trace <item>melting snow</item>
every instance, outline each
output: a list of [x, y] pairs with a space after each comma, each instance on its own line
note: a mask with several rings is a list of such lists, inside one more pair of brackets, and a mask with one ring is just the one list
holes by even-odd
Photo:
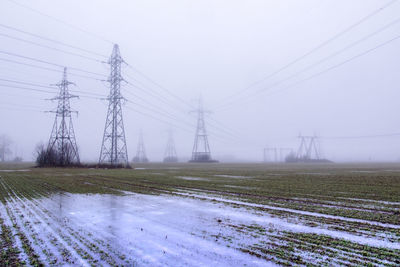
[[32, 170], [28, 169], [19, 169], [11, 170], [3, 169], [5, 170], [0, 170], [0, 172], [28, 172]]
[[241, 179], [246, 178], [251, 178], [253, 177], [243, 176], [228, 175], [213, 175], [217, 177], [232, 178], [243, 178]]
[[[285, 211], [290, 213], [332, 218], [341, 220], [374, 224], [399, 229], [400, 225], [393, 225], [310, 212], [244, 202], [216, 197], [183, 193], [179, 196], [163, 195], [159, 196], [131, 193], [125, 196], [101, 195], [59, 194], [37, 200], [20, 199], [16, 196], [4, 206], [0, 204], [1, 217], [6, 216], [5, 209], [16, 215], [18, 225], [23, 228], [26, 222], [34, 226], [33, 229], [44, 242], [43, 246], [50, 248], [57, 256], [57, 248], [51, 244], [52, 237], [56, 239], [61, 245], [74, 251], [64, 237], [68, 237], [80, 247], [85, 242], [76, 239], [73, 234], [78, 232], [81, 237], [87, 240], [101, 240], [111, 255], [121, 253], [128, 256], [127, 261], [136, 265], [163, 266], [181, 266], [185, 265], [196, 266], [270, 266], [274, 264], [234, 249], [226, 246], [230, 243], [218, 243], [211, 236], [237, 236], [242, 244], [251, 245], [251, 241], [220, 223], [228, 221], [233, 225], [259, 225], [264, 228], [295, 232], [322, 234], [336, 238], [340, 238], [366, 245], [400, 249], [400, 244], [371, 237], [360, 236], [351, 233], [304, 225], [300, 222], [273, 216], [264, 211], [254, 210], [250, 207], [260, 207]], [[71, 253], [80, 263], [85, 262], [75, 253]], [[226, 204], [238, 204], [243, 207], [235, 208]], [[185, 196], [194, 196], [206, 200], [194, 199]], [[37, 220], [40, 224], [36, 225]]]
[[204, 181], [208, 181], [209, 179], [201, 177], [197, 177], [183, 176], [178, 176], [175, 178], [178, 178], [186, 180], [201, 181], [199, 180]]

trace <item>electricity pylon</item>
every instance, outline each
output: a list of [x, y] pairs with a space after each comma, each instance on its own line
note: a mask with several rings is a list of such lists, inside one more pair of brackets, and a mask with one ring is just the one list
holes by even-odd
[[269, 148], [264, 148], [264, 155], [263, 153], [264, 158], [264, 162], [278, 162], [278, 157], [277, 150], [278, 152], [277, 148], [267, 147]]
[[177, 154], [176, 152], [175, 145], [173, 137], [172, 131], [169, 131], [169, 133], [167, 145], [165, 153], [164, 160], [162, 160], [166, 163], [174, 163], [178, 162]]
[[142, 132], [141, 131], [139, 138], [139, 142], [138, 144], [136, 156], [133, 158], [133, 162], [138, 163], [145, 163], [149, 162], [149, 161], [146, 155]]
[[120, 91], [122, 78], [121, 73], [121, 64], [124, 62], [120, 54], [119, 47], [116, 43], [113, 48], [112, 54], [108, 62], [111, 68], [111, 72], [108, 81], [110, 85], [110, 93], [108, 97], [109, 103], [103, 138], [99, 160], [99, 164], [109, 164], [113, 166], [122, 165], [128, 166], [128, 156], [125, 135], [122, 111], [121, 103], [124, 98], [122, 96]]
[[62, 80], [59, 84], [55, 84], [60, 88], [59, 96], [51, 99], [52, 100], [58, 100], [58, 105], [56, 111], [49, 111], [55, 113], [56, 113], [52, 131], [50, 137], [48, 147], [49, 151], [53, 150], [56, 152], [57, 160], [57, 164], [63, 166], [75, 163], [80, 163], [79, 155], [75, 137], [71, 114], [77, 111], [72, 111], [70, 105], [70, 98], [76, 98], [77, 96], [69, 94], [68, 86], [74, 83], [67, 81], [67, 68], [64, 68], [63, 76]]
[[321, 160], [320, 153], [317, 141], [319, 139], [315, 136], [305, 136], [299, 135], [300, 140], [301, 140], [299, 148], [297, 154], [297, 160], [309, 161], [310, 160]]
[[188, 162], [218, 162], [213, 160], [211, 156], [210, 145], [209, 147], [208, 137], [205, 124], [205, 120], [204, 115], [211, 112], [204, 110], [202, 100], [200, 97], [199, 102], [199, 106], [197, 110], [191, 111], [197, 113], [198, 117], [197, 120], [197, 124], [195, 137], [191, 160]]

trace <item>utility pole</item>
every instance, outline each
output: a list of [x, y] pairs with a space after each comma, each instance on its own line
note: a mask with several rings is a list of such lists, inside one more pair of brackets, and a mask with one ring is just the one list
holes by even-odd
[[138, 163], [145, 163], [149, 162], [149, 161], [146, 155], [142, 132], [141, 132], [139, 137], [139, 141], [137, 149], [137, 153], [135, 157], [133, 158], [133, 162]]
[[213, 160], [211, 156], [210, 145], [209, 147], [208, 137], [205, 125], [205, 120], [204, 116], [206, 113], [210, 113], [210, 111], [206, 111], [203, 107], [202, 98], [199, 98], [199, 105], [197, 110], [191, 111], [197, 113], [198, 118], [197, 119], [197, 124], [194, 143], [191, 160], [188, 162], [218, 162]]
[[164, 158], [164, 163], [174, 163], [178, 162], [177, 154], [176, 152], [175, 145], [172, 132], [171, 129], [168, 134], [168, 138], [167, 145]]
[[121, 73], [121, 64], [124, 62], [120, 54], [119, 48], [118, 44], [114, 44], [113, 51], [108, 63], [110, 65], [111, 71], [108, 81], [110, 85], [110, 93], [108, 97], [109, 103], [103, 138], [99, 160], [99, 164], [109, 164], [113, 166], [123, 165], [128, 166], [128, 156], [125, 135], [122, 111], [121, 103], [124, 98], [122, 96], [120, 91], [122, 78]]
[[69, 94], [68, 86], [74, 83], [67, 81], [67, 68], [64, 68], [63, 76], [62, 81], [58, 84], [56, 84], [60, 90], [59, 94], [60, 95], [50, 100], [58, 100], [58, 105], [56, 111], [50, 111], [56, 114], [51, 135], [49, 140], [48, 149], [57, 151], [58, 160], [58, 164], [62, 166], [67, 165], [73, 163], [80, 163], [79, 155], [75, 137], [71, 114], [77, 111], [72, 111], [70, 105], [70, 98], [76, 98], [77, 96]]

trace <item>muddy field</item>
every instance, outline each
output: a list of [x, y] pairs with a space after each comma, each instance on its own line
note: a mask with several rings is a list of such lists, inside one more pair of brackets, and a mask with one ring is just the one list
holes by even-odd
[[193, 266], [349, 265], [400, 266], [400, 164], [305, 165], [218, 164], [206, 165], [177, 164], [173, 165], [147, 164], [128, 170], [76, 169], [35, 169], [26, 165], [0, 166], [0, 227], [1, 265], [63, 265], [68, 264], [88, 266], [106, 265]]

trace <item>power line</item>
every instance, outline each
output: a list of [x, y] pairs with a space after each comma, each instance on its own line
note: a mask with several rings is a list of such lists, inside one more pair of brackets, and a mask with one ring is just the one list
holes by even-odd
[[27, 105], [18, 103], [4, 102], [0, 102], [0, 105], [4, 105], [17, 106], [21, 107], [36, 108], [41, 109], [42, 107], [35, 106], [31, 105]]
[[225, 97], [225, 101], [233, 98], [240, 95], [266, 80], [275, 76], [300, 61], [312, 54], [318, 51], [322, 48], [350, 31], [371, 18], [383, 11], [385, 9], [397, 2], [397, 0], [393, 0], [384, 5], [365, 16], [351, 25], [335, 35], [321, 43], [304, 54], [291, 61], [282, 67], [259, 80], [253, 83], [244, 89], [237, 92], [227, 97]]
[[134, 102], [128, 99], [125, 100], [129, 103], [130, 103], [134, 104], [143, 108], [154, 112], [160, 115], [168, 118], [173, 120], [177, 122], [178, 121], [182, 123], [190, 126], [190, 127], [194, 126], [188, 123], [178, 119], [174, 116], [167, 113], [162, 112], [152, 108], [150, 108], [146, 106], [136, 102]]
[[0, 78], [0, 81], [3, 81], [15, 83], [25, 85], [29, 85], [39, 87], [46, 88], [55, 89], [57, 88], [46, 85], [34, 84], [35, 83], [25, 82], [19, 81], [6, 79]]
[[[145, 109], [152, 110], [156, 113], [162, 116], [167, 117], [175, 121], [178, 121], [193, 128], [195, 126], [190, 123], [184, 120], [161, 108], [152, 104], [147, 100], [139, 96], [134, 94], [129, 91], [125, 91], [127, 92], [133, 96], [145, 102], [149, 105], [153, 107], [154, 108], [150, 108], [146, 106], [140, 104], [136, 102], [131, 101], [125, 98], [128, 102], [139, 105]], [[234, 135], [230, 132], [224, 129], [220, 126], [217, 126], [213, 124], [209, 125], [214, 129], [218, 131], [222, 134], [233, 138], [238, 139], [238, 136]], [[216, 135], [213, 131], [209, 131], [214, 135]], [[216, 134], [219, 136], [221, 135]]]
[[[190, 124], [169, 112], [164, 109], [163, 109], [158, 106], [153, 105], [151, 102], [129, 91], [125, 91], [127, 92], [136, 98], [143, 101], [148, 105], [151, 106], [157, 110], [155, 111], [163, 116], [168, 116], [173, 119], [176, 120], [182, 121], [184, 123], [189, 125]], [[129, 102], [134, 103], [134, 102], [127, 99], [125, 99]], [[149, 107], [139, 104], [138, 105], [144, 106], [142, 107], [147, 108]], [[191, 128], [194, 125], [190, 125]]]
[[[39, 92], [44, 93], [54, 94], [54, 91], [49, 91], [38, 89], [28, 87], [16, 86], [14, 85], [0, 84], [0, 87], [7, 88], [11, 88], [23, 90]], [[91, 99], [95, 99], [98, 100], [101, 98], [91, 96], [81, 95], [79, 97]], [[77, 92], [79, 93], [80, 91], [70, 91], [76, 93]], [[84, 93], [84, 92], [80, 92], [82, 93]]]
[[0, 36], [2, 36], [11, 39], [26, 43], [45, 48], [59, 52], [66, 54], [75, 56], [89, 60], [91, 60], [97, 62], [102, 63], [102, 60], [99, 60], [95, 58], [83, 55], [77, 53], [71, 52], [61, 49], [45, 45], [39, 43], [24, 39], [12, 36], [7, 34], [1, 33], [0, 32]]
[[137, 73], [153, 84], [157, 87], [168, 93], [171, 96], [177, 100], [185, 105], [186, 105], [191, 108], [193, 108], [193, 106], [192, 105], [188, 103], [180, 97], [161, 85], [157, 82], [152, 79], [148, 76], [146, 75], [142, 72], [132, 66], [128, 64], [129, 69], [130, 68]]
[[6, 109], [8, 112], [10, 109], [13, 110], [26, 111], [30, 111], [43, 113], [43, 111], [41, 110], [32, 109], [28, 108], [18, 108], [11, 106], [13, 107], [1, 107], [0, 105], [0, 109]]
[[351, 136], [325, 136], [327, 137], [322, 136], [321, 138], [326, 139], [361, 139], [376, 138], [387, 137], [391, 137], [400, 136], [400, 133], [386, 133], [388, 134], [383, 134], [369, 135]]
[[169, 125], [171, 125], [175, 127], [191, 133], [188, 129], [178, 126], [174, 124], [161, 119], [150, 114], [131, 108], [133, 107], [127, 106], [126, 107], [126, 108], [137, 113], [142, 115], [153, 119], [166, 124]]
[[[124, 99], [129, 103], [139, 106], [144, 109], [162, 116], [173, 121], [174, 123], [169, 122], [169, 123], [164, 120], [158, 119], [160, 121], [169, 124], [174, 124], [179, 122], [181, 126], [187, 127], [191, 129], [195, 126], [183, 120], [182, 120], [175, 116], [169, 113], [165, 113], [156, 109], [147, 107], [147, 106], [141, 104], [130, 100], [126, 98]], [[225, 139], [223, 136], [219, 135], [214, 132], [211, 131], [211, 133], [215, 136], [220, 138]], [[237, 138], [235, 136], [231, 136], [229, 137], [233, 137]], [[189, 130], [185, 129], [188, 131], [191, 131]], [[183, 128], [181, 127], [180, 127], [181, 129]]]
[[343, 61], [339, 63], [325, 69], [310, 76], [284, 87], [272, 92], [266, 95], [270, 95], [285, 91], [294, 87], [302, 83], [316, 78], [328, 72], [338, 68], [346, 64], [359, 58], [372, 52], [393, 42], [399, 39], [400, 35], [397, 35], [397, 36], [375, 46], [374, 47], [364, 51]]
[[[2, 91], [1, 94], [2, 98], [4, 96], [12, 97], [16, 97], [20, 99], [20, 98], [26, 96], [24, 95], [18, 94], [20, 93], [15, 94], [15, 90], [12, 90], [13, 94], [10, 94], [9, 91], [7, 92]], [[29, 98], [31, 99], [35, 98], [39, 100], [43, 100], [43, 97], [38, 95], [30, 95]], [[4, 85], [5, 87], [7, 86], [5, 85]]]
[[[61, 73], [63, 71], [60, 69], [54, 69], [45, 67], [32, 64], [30, 64], [13, 60], [2, 58], [0, 58], [1, 61], [9, 62], [12, 63], [27, 66], [29, 67], [41, 69], [49, 71]], [[69, 74], [71, 75], [83, 78], [95, 80], [99, 81], [103, 81], [102, 80], [94, 77], [83, 75], [72, 73]]]
[[[150, 92], [152, 92], [159, 93], [155, 91], [148, 88], [143, 88], [132, 83], [126, 80], [125, 81], [126, 83], [132, 87], [133, 87], [153, 97], [154, 97], [161, 102], [162, 102], [175, 109], [176, 107], [177, 109], [176, 105], [171, 104], [171, 103], [166, 101], [164, 97], [163, 99], [160, 95], [158, 95]], [[220, 130], [218, 131], [223, 131], [224, 133], [229, 135], [231, 137], [238, 138], [236, 135], [232, 134], [232, 132], [225, 129], [221, 126], [217, 126], [211, 123], [210, 125], [212, 128], [216, 128]], [[136, 95], [134, 95], [134, 96], [142, 99], [146, 102], [149, 103], [149, 101], [143, 99], [144, 98], [139, 97]], [[214, 119], [213, 120], [213, 121], [219, 124], [221, 124], [219, 122]], [[133, 95], [134, 94], [129, 91], [126, 91], [129, 93]], [[145, 89], [149, 89], [151, 91], [149, 91]], [[186, 112], [186, 110], [182, 111], [185, 112]], [[170, 114], [172, 113], [166, 112]], [[130, 77], [129, 74], [128, 77]]]
[[110, 44], [114, 44], [115, 43], [97, 34], [95, 34], [79, 27], [64, 21], [57, 18], [44, 13], [27, 5], [19, 3], [19, 2], [12, 0], [7, 0], [23, 8], [31, 11], [36, 13], [53, 20], [57, 22], [65, 25], [73, 29], [81, 32], [91, 36], [108, 43]]
[[130, 75], [126, 73], [124, 75], [134, 81], [134, 83], [130, 82], [130, 81], [125, 79], [125, 82], [129, 83], [127, 84], [131, 86], [132, 86], [149, 95], [153, 97], [159, 101], [164, 103], [173, 108], [174, 109], [178, 109], [183, 112], [187, 112], [187, 109], [170, 102], [167, 101], [167, 97], [163, 95], [158, 91], [154, 90], [153, 88], [149, 87], [142, 82], [138, 80]]
[[84, 49], [77, 46], [72, 45], [56, 40], [36, 34], [23, 30], [10, 26], [3, 24], [0, 23], [0, 27], [1, 27], [18, 32], [31, 36], [47, 41], [51, 42], [71, 48], [87, 53], [97, 56], [100, 56], [106, 58], [108, 57], [104, 55], [99, 53], [94, 52], [90, 50]]
[[[97, 99], [106, 98], [107, 96], [103, 94], [94, 93], [85, 91], [84, 92], [80, 86], [75, 84], [75, 86], [81, 89], [82, 90], [70, 90], [71, 92], [75, 92], [82, 93], [94, 96], [97, 96]], [[102, 98], [99, 98], [100, 97]]]
[[[164, 116], [167, 115], [172, 119], [181, 121], [191, 127], [193, 127], [193, 125], [187, 122], [180, 119], [176, 116], [169, 112], [164, 109], [160, 108], [160, 106], [156, 106], [149, 101], [142, 97], [127, 90], [126, 92], [130, 94], [136, 98], [140, 99], [145, 102], [149, 105], [155, 107], [153, 108], [159, 109], [155, 112], [159, 113]], [[137, 86], [125, 80], [128, 84], [129, 85], [133, 87], [142, 91], [143, 92], [147, 93], [150, 91], [148, 91], [143, 88]], [[170, 103], [165, 101], [166, 100], [160, 97], [161, 96], [151, 94], [152, 97], [155, 97], [162, 102], [167, 104], [170, 105]], [[143, 106], [144, 108], [148, 108], [149, 107]], [[172, 105], [171, 105], [173, 107], [177, 107]], [[127, 100], [130, 102], [133, 102], [131, 101]]]
[[[50, 65], [56, 66], [62, 68], [66, 67], [65, 66], [55, 63], [39, 59], [18, 54], [6, 51], [0, 50], [0, 53], [3, 54], [16, 57], [38, 62]], [[96, 75], [104, 77], [104, 75], [102, 74], [97, 73], [73, 67], [67, 66], [70, 69], [82, 72]]]
[[[33, 86], [37, 87], [46, 88], [57, 90], [57, 88], [51, 86], [34, 83], [30, 82], [20, 81], [15, 80], [7, 79], [0, 78], [0, 81], [4, 81], [14, 83], [25, 85]], [[98, 97], [107, 97], [104, 95], [98, 94], [84, 91], [76, 90], [71, 90], [71, 92], [75, 92], [85, 94], [89, 96], [82, 96], [88, 98], [93, 98], [95, 97], [89, 97], [91, 96], [90, 95], [95, 96], [99, 96], [95, 99], [101, 99]]]
[[283, 91], [291, 88], [299, 84], [313, 79], [321, 75], [338, 68], [348, 63], [361, 57], [374, 51], [391, 43], [399, 39], [400, 35], [397, 36], [382, 43], [370, 49], [364, 51], [350, 58], [330, 67], [326, 69], [308, 77], [288, 86], [285, 87], [271, 93], [283, 92], [281, 91]]
[[[128, 84], [129, 85], [151, 96], [156, 98], [157, 100], [166, 104], [176, 110], [177, 106], [167, 101], [165, 97], [163, 98], [160, 94], [160, 92], [156, 91], [151, 88], [147, 87], [141, 82], [137, 80], [131, 76], [127, 74], [124, 74], [128, 77], [136, 82], [141, 84], [144, 88], [134, 84], [126, 80], [125, 80]], [[181, 102], [183, 101], [186, 105], [191, 106], [191, 105], [187, 103], [183, 100], [181, 100]], [[181, 111], [186, 112], [186, 111], [187, 110], [182, 108]], [[209, 124], [213, 127], [218, 127], [211, 124]], [[157, 83], [155, 83], [159, 86], [162, 86]], [[215, 119], [213, 120], [218, 123]], [[226, 130], [223, 131], [227, 132]], [[230, 131], [229, 134], [231, 134]]]
[[[303, 73], [319, 65], [336, 56], [361, 43], [378, 34], [396, 24], [400, 22], [400, 18], [398, 18], [394, 20], [375, 31], [369, 34], [368, 34], [352, 43], [337, 51], [325, 57], [320, 60], [305, 67], [291, 75], [274, 83], [269, 86], [256, 91], [252, 94], [247, 96], [249, 98], [254, 96], [258, 93], [260, 93], [269, 89], [271, 89], [298, 76]], [[229, 107], [229, 104], [225, 105]]]
[[[2, 24], [0, 24], [1, 27], [16, 31], [22, 33], [44, 40], [59, 44], [86, 52], [97, 55], [105, 56], [91, 51], [74, 46], [58, 41], [39, 35], [35, 34], [13, 27]], [[186, 102], [181, 98], [177, 95], [173, 93], [169, 90], [165, 88], [143, 73], [137, 69], [130, 65], [127, 65], [137, 73], [144, 77], [144, 78], [163, 90], [176, 99], [190, 107], [192, 106]], [[51, 47], [43, 45], [23, 39], [0, 33], [2, 36], [10, 38], [40, 46], [62, 52], [78, 56], [97, 61], [99, 60], [91, 58], [78, 54]], [[12, 0], [8, 0], [15, 4], [50, 18], [74, 28], [89, 34], [93, 35], [93, 34], [75, 26], [43, 13], [28, 6], [24, 5]], [[51, 62], [38, 61], [44, 63], [48, 64]], [[57, 64], [52, 64], [59, 67], [64, 67]], [[71, 69], [75, 68], [69, 67]]]
[[[148, 88], [143, 88], [132, 83], [126, 80], [124, 81], [127, 82], [127, 85], [132, 87], [133, 88], [138, 89], [143, 92], [147, 94], [157, 100], [170, 106], [174, 108], [176, 108], [177, 107], [173, 105], [160, 96], [156, 94], [151, 93], [152, 91], [153, 90], [149, 89], [151, 91], [145, 90]], [[129, 91], [125, 91], [132, 95], [136, 97], [153, 106], [154, 106], [153, 104], [141, 97]], [[163, 110], [161, 111], [174, 117], [171, 113], [166, 111], [163, 109], [160, 110]], [[155, 108], [161, 109], [160, 108], [159, 106]], [[177, 117], [173, 118], [176, 119], [176, 118]], [[186, 121], [185, 123], [187, 124]], [[162, 115], [164, 115], [163, 113]], [[191, 126], [192, 128], [192, 125]]]
[[[129, 106], [125, 107], [129, 109], [144, 116], [146, 116], [158, 121], [169, 125], [173, 125], [176, 128], [184, 130], [184, 131], [192, 133], [192, 131], [185, 128], [179, 126], [174, 123], [168, 122], [164, 120], [147, 113], [134, 109]], [[4, 84], [0, 84], [0, 87], [11, 88], [40, 92], [52, 94], [54, 94], [54, 91], [48, 91], [40, 89], [31, 88], [27, 87], [17, 86]], [[81, 96], [79, 97], [83, 97], [95, 99], [100, 99], [98, 98], [87, 96]], [[134, 102], [130, 101], [130, 103], [132, 103], [144, 107], [144, 106]], [[219, 137], [219, 135], [215, 135], [215, 133], [213, 133], [214, 136]], [[80, 92], [78, 91], [70, 91], [73, 92]], [[55, 88], [50, 87], [50, 88], [55, 89]]]
[[[24, 77], [28, 77], [32, 78], [32, 70], [28, 70], [21, 68], [18, 65], [18, 68], [15, 68], [16, 66], [10, 68], [10, 66], [8, 63], [6, 67], [5, 67], [1, 65], [0, 66], [1, 73], [5, 75], [5, 74], [18, 75], [18, 78], [13, 78], [19, 80], [21, 76]], [[38, 73], [34, 73], [34, 77], [37, 78], [45, 78], [47, 81], [48, 79], [48, 75], [44, 75], [46, 74], [42, 72]]]
[[[127, 74], [125, 74], [127, 77], [131, 79], [145, 87], [146, 88], [143, 88], [132, 83], [126, 80], [124, 81], [126, 82], [130, 85], [156, 98], [160, 101], [167, 104], [175, 109], [177, 108], [177, 106], [166, 101], [166, 99], [161, 96], [160, 92], [156, 91], [151, 88], [147, 87], [141, 82], [131, 76]], [[152, 79], [135, 68], [128, 64], [127, 63], [128, 67], [129, 67], [149, 81], [158, 87], [162, 89], [170, 95], [172, 96], [180, 102], [190, 107], [191, 108], [193, 108], [191, 104], [188, 103], [178, 96], [174, 94], [169, 90], [159, 84]], [[233, 135], [231, 131], [228, 131], [221, 126], [216, 126], [210, 123], [211, 127], [218, 128], [219, 130], [224, 132], [232, 137], [237, 138], [237, 136]], [[221, 125], [221, 123], [220, 123], [214, 119], [214, 123], [215, 122]], [[183, 111], [186, 112], [186, 109]]]
[[[133, 102], [129, 100], [128, 101], [130, 102], [140, 106], [145, 109], [151, 110], [152, 111], [162, 116], [167, 117], [173, 120], [182, 122], [186, 125], [193, 127], [191, 124], [178, 118], [170, 113], [165, 111], [165, 110], [160, 111], [156, 109], [153, 109], [141, 104]], [[25, 85], [33, 86], [37, 87], [53, 89], [57, 89], [55, 87], [29, 82], [13, 80], [0, 78], [0, 81], [4, 81], [9, 82]], [[89, 95], [93, 95], [97, 97], [89, 96], [80, 96], [83, 97], [95, 99], [101, 99], [98, 97], [107, 97], [104, 95], [76, 90], [71, 90], [71, 92], [75, 92], [84, 94]], [[28, 88], [23, 89], [28, 90], [44, 92], [43, 90], [40, 90]], [[227, 134], [231, 136], [236, 138], [236, 136], [231, 135], [230, 132], [224, 131], [226, 135]], [[149, 102], [142, 98], [135, 95], [135, 97], [137, 97], [149, 103]], [[127, 91], [130, 93], [132, 92]]]
[[41, 92], [54, 94], [54, 91], [49, 91], [38, 89], [31, 88], [19, 86], [16, 86], [4, 84], [0, 84], [0, 87], [12, 88], [24, 90], [35, 91]]
[[[229, 128], [225, 127], [220, 123], [211, 117], [209, 117], [208, 120], [207, 124], [212, 128], [219, 130], [219, 131], [224, 133], [224, 134], [234, 138], [237, 139], [239, 139], [239, 136], [234, 132], [229, 130]], [[217, 124], [210, 123], [210, 119], [211, 120]]]
[[[170, 103], [157, 92], [150, 88], [146, 87], [139, 86], [125, 79], [125, 81], [127, 84], [127, 85], [139, 90], [146, 94], [163, 103], [175, 109], [177, 108], [177, 106]], [[130, 77], [128, 74], [127, 77]], [[136, 82], [138, 82], [137, 80]]]
[[[175, 116], [169, 113], [165, 113], [156, 109], [147, 107], [147, 106], [141, 104], [130, 100], [126, 98], [125, 99], [128, 103], [136, 105], [152, 113], [155, 113], [162, 116], [167, 119], [168, 119], [172, 120], [169, 122], [154, 116], [147, 113], [141, 112], [137, 110], [132, 110], [139, 113], [145, 116], [149, 115], [150, 116], [154, 119], [158, 120], [159, 121], [170, 125], [177, 126], [176, 122], [177, 124], [178, 122], [181, 126], [177, 128], [183, 129], [186, 131], [190, 132], [192, 131], [182, 127], [187, 127], [191, 129], [195, 126], [183, 120], [182, 120]], [[212, 131], [209, 132], [211, 132], [213, 136], [217, 137], [218, 139], [226, 141], [226, 138]], [[130, 105], [125, 107], [130, 108]], [[234, 136], [229, 136], [232, 137]]]

